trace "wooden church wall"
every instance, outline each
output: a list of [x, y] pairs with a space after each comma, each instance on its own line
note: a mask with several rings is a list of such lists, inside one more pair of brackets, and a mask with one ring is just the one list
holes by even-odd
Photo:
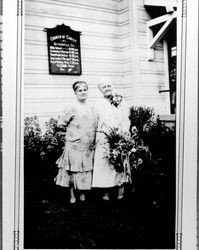
[[[104, 1], [90, 0], [64, 0], [25, 0], [24, 55], [24, 115], [27, 116], [37, 115], [42, 122], [48, 120], [49, 117], [57, 117], [66, 105], [74, 99], [74, 94], [71, 87], [73, 82], [77, 80], [86, 80], [89, 86], [89, 100], [94, 101], [102, 96], [97, 87], [100, 78], [107, 76], [111, 77], [114, 81], [116, 90], [122, 93], [130, 105], [144, 105], [149, 106], [153, 105], [159, 113], [166, 113], [165, 96], [158, 93], [159, 88], [164, 88], [165, 83], [163, 49], [161, 43], [155, 51], [156, 59], [154, 62], [148, 62], [147, 58], [146, 33], [146, 21], [150, 18], [145, 9], [142, 0], [108, 0]], [[81, 49], [82, 75], [78, 76], [62, 75], [53, 75], [49, 74], [48, 63], [47, 38], [43, 28], [52, 28], [63, 23], [74, 30], [81, 31]]]

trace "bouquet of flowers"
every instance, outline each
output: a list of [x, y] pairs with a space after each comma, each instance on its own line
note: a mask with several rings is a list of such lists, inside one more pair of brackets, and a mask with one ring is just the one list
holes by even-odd
[[133, 128], [133, 132], [131, 136], [130, 133], [129, 133], [121, 131], [119, 128], [109, 128], [108, 132], [103, 132], [109, 145], [109, 149], [107, 152], [106, 156], [111, 165], [114, 167], [117, 172], [129, 172], [131, 173], [138, 168], [141, 167], [145, 160], [149, 158], [150, 154], [149, 150], [147, 146], [144, 146], [143, 141], [138, 139], [136, 132], [136, 128]]

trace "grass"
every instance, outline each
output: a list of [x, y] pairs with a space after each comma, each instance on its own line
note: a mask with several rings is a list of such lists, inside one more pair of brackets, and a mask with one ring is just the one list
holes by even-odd
[[100, 190], [96, 189], [91, 190], [88, 194], [85, 202], [78, 201], [76, 204], [69, 204], [69, 195], [67, 189], [51, 184], [38, 185], [37, 188], [31, 190], [25, 189], [24, 204], [24, 249], [87, 249], [139, 249], [143, 248], [148, 249], [152, 248], [161, 249], [175, 248], [175, 212], [174, 193], [175, 187], [168, 183], [167, 179], [162, 181], [161, 185], [152, 187], [149, 182], [143, 183], [139, 182], [133, 192], [131, 186], [126, 186], [126, 191], [124, 199], [119, 201], [113, 199], [110, 201], [102, 201], [100, 198]]

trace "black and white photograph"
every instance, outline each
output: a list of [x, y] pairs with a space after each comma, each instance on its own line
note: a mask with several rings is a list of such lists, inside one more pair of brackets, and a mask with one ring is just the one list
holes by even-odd
[[155, 249], [197, 250], [197, 210], [198, 118], [198, 1], [162, 0], [20, 0], [10, 0], [12, 7], [3, 1], [2, 22], [2, 86], [3, 129], [2, 143], [3, 147], [2, 188], [2, 250], [11, 249], [21, 250], [26, 249]]

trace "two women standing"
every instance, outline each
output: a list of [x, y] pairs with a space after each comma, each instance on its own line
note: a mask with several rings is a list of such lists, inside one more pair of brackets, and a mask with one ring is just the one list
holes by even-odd
[[102, 93], [104, 98], [98, 102], [93, 107], [87, 103], [88, 86], [86, 82], [78, 81], [73, 84], [73, 89], [76, 96], [76, 101], [69, 107], [65, 111], [58, 121], [58, 126], [66, 128], [65, 145], [64, 151], [60, 158], [57, 161], [59, 169], [58, 175], [55, 179], [57, 185], [65, 186], [70, 188], [70, 202], [74, 203], [76, 200], [74, 189], [79, 190], [80, 195], [79, 197], [81, 201], [85, 200], [85, 190], [91, 189], [91, 187], [104, 189], [103, 199], [109, 200], [109, 190], [113, 187], [118, 187], [118, 199], [123, 198], [123, 184], [128, 181], [124, 173], [118, 173], [105, 157], [109, 146], [106, 140], [104, 132], [107, 132], [108, 127], [117, 127], [123, 131], [128, 132], [129, 127], [128, 110], [121, 96], [115, 96], [113, 93], [113, 83], [107, 78], [100, 81], [99, 88]]

